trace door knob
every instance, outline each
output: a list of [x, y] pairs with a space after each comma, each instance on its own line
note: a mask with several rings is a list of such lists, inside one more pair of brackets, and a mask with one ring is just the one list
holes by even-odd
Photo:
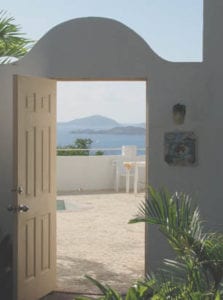
[[25, 205], [22, 204], [18, 206], [13, 206], [11, 203], [9, 206], [8, 204], [7, 210], [10, 212], [16, 213], [17, 212], [27, 212], [29, 209], [29, 207]]
[[29, 209], [29, 207], [25, 205], [22, 204], [18, 206], [18, 211], [21, 212], [27, 212]]

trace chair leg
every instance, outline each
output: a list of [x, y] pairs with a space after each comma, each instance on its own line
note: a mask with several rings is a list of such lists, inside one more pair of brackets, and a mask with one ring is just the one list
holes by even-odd
[[116, 172], [115, 185], [115, 191], [118, 192], [119, 190], [119, 179], [120, 175], [119, 177], [119, 172]]
[[129, 193], [130, 181], [130, 170], [127, 170], [126, 173], [126, 193]]
[[137, 194], [138, 182], [138, 168], [139, 167], [135, 166], [134, 181], [134, 194]]

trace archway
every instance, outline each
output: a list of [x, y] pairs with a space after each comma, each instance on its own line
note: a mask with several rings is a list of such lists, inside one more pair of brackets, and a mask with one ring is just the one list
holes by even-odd
[[[38, 77], [50, 78], [52, 80], [145, 80], [148, 88], [148, 80], [153, 83], [149, 71], [155, 75], [160, 68], [160, 63], [159, 59], [142, 39], [134, 32], [122, 24], [113, 20], [98, 18], [85, 18], [70, 21], [56, 27], [48, 33], [37, 43], [29, 54], [20, 61], [12, 65], [6, 74], [8, 80], [4, 90], [5, 99], [11, 99], [11, 89], [10, 84], [13, 78], [13, 74], [26, 75], [36, 78], [33, 87], [38, 81]], [[32, 93], [32, 83], [28, 88], [33, 104], [33, 112], [37, 112], [35, 103], [38, 103], [38, 94], [34, 88]], [[30, 300], [30, 296], [18, 296], [18, 288], [26, 293], [27, 288], [17, 284], [17, 274], [15, 274], [15, 298], [20, 300], [20, 297], [26, 298]], [[47, 91], [45, 95], [40, 96], [40, 104], [42, 110], [45, 107], [44, 102], [45, 97], [49, 101]], [[12, 114], [8, 121], [14, 120], [16, 125], [14, 131], [14, 136], [17, 137], [17, 120]], [[46, 281], [44, 281], [44, 292], [49, 291], [53, 289], [53, 281], [51, 285], [45, 285]], [[148, 106], [150, 90], [147, 89], [146, 95], [147, 109], [146, 115], [148, 119]], [[39, 223], [34, 220], [29, 224], [34, 230]], [[42, 249], [32, 239], [32, 249]], [[17, 251], [15, 248], [15, 266], [17, 271], [18, 260]], [[15, 231], [14, 235], [15, 241], [15, 247], [17, 247], [18, 231]], [[29, 103], [25, 100], [25, 108], [30, 109]], [[15, 89], [15, 99], [18, 99], [18, 90]], [[30, 98], [26, 94], [26, 89], [22, 89], [24, 96]], [[47, 227], [48, 221], [44, 219], [43, 224]], [[18, 165], [14, 165], [14, 172], [18, 169]], [[35, 129], [31, 138], [36, 137]], [[16, 198], [14, 203], [19, 203], [18, 198]], [[147, 142], [149, 133], [147, 125]], [[48, 235], [48, 238], [52, 239], [53, 235]], [[146, 173], [148, 183], [148, 169]], [[16, 178], [14, 174], [11, 173], [12, 177]], [[48, 111], [52, 108], [48, 105]], [[148, 143], [146, 147], [148, 155]], [[32, 166], [36, 166], [36, 164], [32, 162]], [[35, 276], [32, 276], [32, 280], [35, 280]], [[7, 105], [13, 104], [9, 101]], [[15, 88], [19, 87], [15, 83]], [[36, 146], [36, 142], [31, 145]], [[34, 153], [39, 153], [36, 149]], [[29, 291], [34, 291], [31, 287]], [[45, 167], [44, 162], [41, 166]], [[37, 179], [36, 175], [32, 178]], [[43, 141], [45, 136], [43, 132]], [[147, 163], [149, 158], [147, 154]], [[146, 241], [146, 250], [147, 248], [147, 239]], [[33, 185], [36, 186], [35, 180]], [[10, 124], [7, 128], [11, 128]], [[42, 233], [46, 232], [42, 229]], [[27, 234], [30, 230], [26, 230]]]

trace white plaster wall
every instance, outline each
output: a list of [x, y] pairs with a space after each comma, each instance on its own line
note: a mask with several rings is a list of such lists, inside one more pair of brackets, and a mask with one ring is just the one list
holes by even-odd
[[204, 19], [203, 42], [203, 54], [204, 62], [208, 64], [210, 68], [215, 69], [215, 70], [223, 67], [223, 62], [221, 58], [223, 50], [222, 35], [222, 21], [223, 1], [221, 0], [204, 0]]
[[13, 226], [14, 216], [7, 211], [7, 206], [12, 202], [13, 196], [11, 190], [13, 186], [13, 178], [12, 174], [13, 164], [13, 128], [12, 130], [13, 119], [12, 94], [12, 77], [10, 73], [10, 66], [0, 66], [0, 237], [6, 233], [12, 233]]
[[[1, 194], [0, 209], [0, 227], [6, 231], [10, 231], [12, 220], [11, 215], [5, 213], [5, 207], [12, 199], [11, 189], [12, 185], [13, 134], [12, 127], [13, 118], [12, 99], [12, 75], [16, 74], [47, 77], [59, 79], [96, 80], [128, 79], [132, 80], [139, 79], [147, 80], [147, 161], [149, 165], [147, 172], [148, 182], [155, 187], [166, 186], [172, 191], [178, 190], [187, 192], [194, 195], [208, 224], [214, 229], [222, 230], [223, 226], [222, 209], [223, 211], [222, 190], [223, 166], [222, 154], [223, 150], [223, 141], [222, 137], [223, 127], [223, 103], [222, 99], [223, 65], [222, 51], [223, 47], [222, 29], [223, 25], [223, 9], [222, 0], [204, 0], [204, 31], [205, 61], [200, 63], [171, 63], [159, 58], [139, 36], [121, 23], [111, 20], [99, 18], [86, 18], [69, 21], [56, 27], [47, 33], [36, 45], [31, 52], [16, 64], [4, 67], [0, 65], [0, 133], [1, 137], [0, 150], [0, 190]], [[198, 141], [197, 155], [198, 159], [196, 166], [192, 167], [171, 167], [164, 162], [164, 132], [175, 130], [194, 131]], [[168, 255], [168, 248], [151, 226], [147, 240], [147, 264], [154, 267], [160, 262], [161, 258]], [[172, 106], [179, 102], [186, 105], [186, 115], [185, 124], [178, 126], [172, 122]]]
[[[102, 191], [100, 190], [114, 191], [115, 181], [115, 169], [114, 162], [123, 160], [122, 156], [105, 156], [57, 156], [57, 189], [59, 192], [80, 191]], [[140, 168], [139, 175], [139, 182], [145, 182], [145, 169]], [[125, 177], [120, 178], [120, 191], [125, 189]], [[136, 160], [143, 160], [146, 158], [140, 155]], [[133, 179], [131, 176], [131, 184], [130, 188], [133, 189]], [[143, 188], [143, 184], [139, 184], [139, 190]]]

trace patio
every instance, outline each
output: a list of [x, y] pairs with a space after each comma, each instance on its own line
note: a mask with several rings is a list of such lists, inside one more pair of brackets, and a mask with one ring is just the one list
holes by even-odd
[[[144, 224], [128, 224], [128, 222], [136, 213], [140, 202], [144, 201], [144, 193], [134, 194], [107, 192], [102, 191], [89, 194], [59, 194], [57, 200], [63, 200], [65, 205], [65, 210], [62, 209], [61, 202], [57, 214], [57, 290], [62, 291], [87, 294], [93, 294], [98, 293], [98, 290], [84, 278], [85, 273], [99, 280], [110, 285], [122, 293], [125, 293], [128, 287], [138, 279], [144, 275]], [[49, 296], [45, 299], [57, 299], [56, 292], [54, 295]], [[72, 299], [70, 294], [64, 295], [64, 299]], [[62, 294], [58, 294], [60, 298], [62, 300]]]

